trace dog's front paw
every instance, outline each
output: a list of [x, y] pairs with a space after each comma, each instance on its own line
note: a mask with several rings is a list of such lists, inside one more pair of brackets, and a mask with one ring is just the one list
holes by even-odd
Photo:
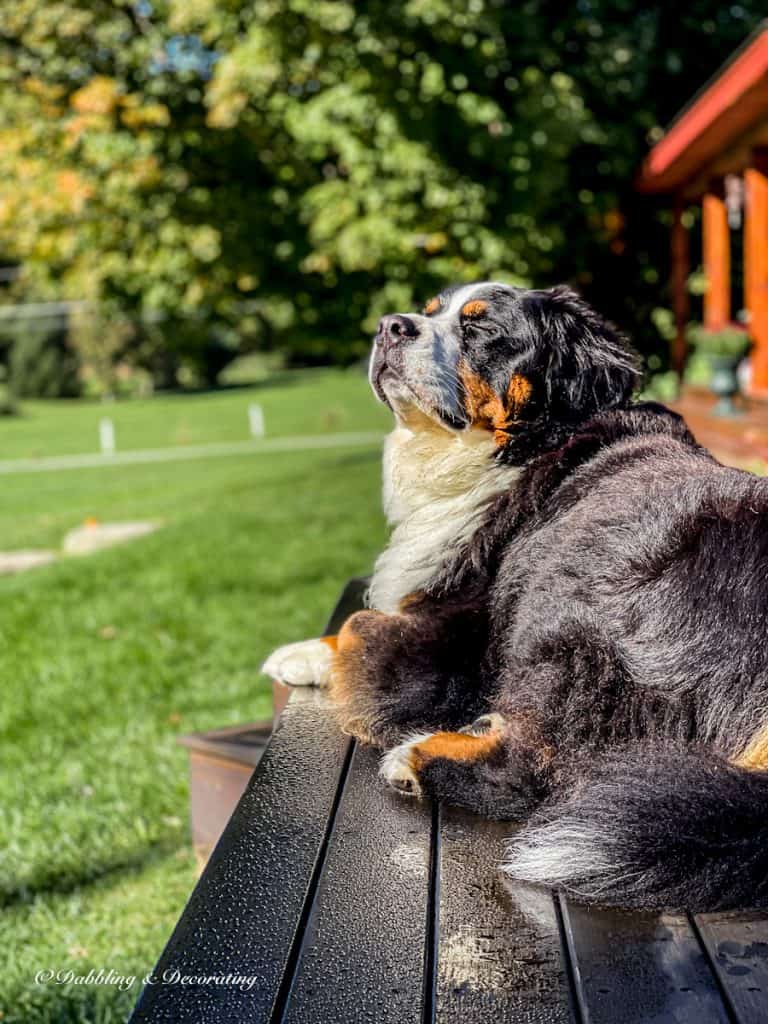
[[421, 787], [418, 779], [415, 752], [415, 748], [430, 737], [429, 733], [414, 735], [404, 742], [385, 753], [380, 762], [380, 774], [388, 784], [404, 795], [417, 797], [421, 796]]
[[263, 673], [282, 683], [292, 686], [326, 686], [329, 682], [334, 647], [329, 638], [308, 640], [279, 647], [270, 655], [261, 667]]

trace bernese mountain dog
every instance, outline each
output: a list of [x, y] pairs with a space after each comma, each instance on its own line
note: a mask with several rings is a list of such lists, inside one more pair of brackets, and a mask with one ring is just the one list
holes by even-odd
[[706, 910], [768, 904], [768, 480], [722, 465], [695, 441], [681, 418], [659, 404], [632, 400], [639, 378], [637, 357], [618, 332], [566, 286], [539, 291], [486, 282], [446, 290], [428, 302], [422, 313], [392, 314], [381, 319], [370, 363], [370, 386], [396, 419], [384, 451], [384, 505], [393, 533], [376, 563], [366, 609], [349, 617], [338, 635], [281, 647], [265, 662], [264, 671], [290, 685], [325, 685], [345, 731], [384, 750], [380, 774], [400, 794], [451, 803], [490, 817], [520, 821], [502, 868], [516, 879], [558, 888], [583, 901], [634, 908]]

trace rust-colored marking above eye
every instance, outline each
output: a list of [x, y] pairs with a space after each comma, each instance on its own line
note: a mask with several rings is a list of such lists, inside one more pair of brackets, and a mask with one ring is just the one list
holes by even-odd
[[471, 300], [464, 305], [461, 310], [461, 314], [465, 317], [472, 319], [482, 317], [487, 311], [488, 307], [488, 303], [482, 300]]
[[424, 308], [424, 313], [427, 315], [431, 315], [437, 312], [440, 308], [441, 304], [439, 298], [434, 297], [427, 302]]

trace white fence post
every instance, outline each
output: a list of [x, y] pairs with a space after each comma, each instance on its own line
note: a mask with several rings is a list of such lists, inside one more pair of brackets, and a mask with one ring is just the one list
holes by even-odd
[[251, 436], [255, 438], [262, 438], [265, 434], [265, 424], [263, 410], [259, 404], [251, 403], [248, 407], [248, 411], [249, 427]]
[[113, 421], [106, 417], [99, 420], [99, 437], [101, 453], [104, 455], [111, 455], [115, 453], [116, 447], [115, 431]]

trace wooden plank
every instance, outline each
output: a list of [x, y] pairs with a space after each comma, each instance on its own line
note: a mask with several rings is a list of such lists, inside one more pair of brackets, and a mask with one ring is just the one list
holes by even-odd
[[[351, 741], [340, 732], [322, 694], [313, 690], [296, 690], [276, 726], [275, 733], [205, 869], [153, 973], [153, 983], [145, 987], [131, 1019], [132, 1024], [166, 1022], [173, 1024], [269, 1020], [279, 999], [284, 976], [292, 974], [297, 944], [303, 930], [305, 906], [314, 894], [339, 793], [349, 765]], [[363, 582], [354, 581], [346, 588], [326, 629], [331, 633], [359, 602]], [[183, 982], [183, 978], [205, 978], [203, 983]], [[246, 979], [239, 983], [232, 980], [233, 974]]]
[[438, 960], [436, 983], [436, 1021], [440, 1024], [472, 1024], [490, 1021], [503, 1021], [507, 1024], [561, 1023], [571, 1020], [568, 983], [562, 957], [558, 917], [551, 893], [511, 883], [499, 872], [505, 841], [515, 829], [508, 823], [490, 822], [451, 808], [441, 809]]
[[562, 899], [563, 923], [572, 963], [577, 1000], [584, 1024], [646, 1024], [651, 1021], [679, 1024], [728, 1024], [729, 1018], [704, 952], [688, 920], [683, 916], [631, 914], [586, 908]]
[[735, 1017], [742, 1024], [764, 1024], [768, 1017], [768, 915], [763, 912], [734, 912], [699, 915], [694, 919], [711, 962]]
[[366, 1021], [376, 1024], [419, 1024], [423, 1020], [425, 940], [429, 932], [431, 808], [399, 796], [377, 779], [378, 751], [358, 746], [355, 750], [329, 846], [325, 866], [303, 942], [295, 978], [281, 1020], [287, 1024], [320, 1024]]

